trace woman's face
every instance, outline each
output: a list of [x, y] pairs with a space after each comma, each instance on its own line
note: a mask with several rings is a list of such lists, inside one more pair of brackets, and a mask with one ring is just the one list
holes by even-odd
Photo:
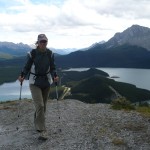
[[38, 45], [40, 49], [45, 49], [47, 45], [47, 41], [45, 40], [40, 40], [42, 41], [38, 42]]

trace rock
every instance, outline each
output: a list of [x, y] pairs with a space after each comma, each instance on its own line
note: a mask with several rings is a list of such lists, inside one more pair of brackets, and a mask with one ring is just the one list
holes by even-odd
[[[39, 133], [35, 131], [33, 123], [34, 107], [32, 101], [23, 100], [19, 106], [17, 101], [13, 105], [8, 103], [6, 107], [10, 109], [0, 109], [0, 116], [1, 120], [0, 125], [0, 150], [14, 150], [18, 149], [25, 150], [84, 150], [135, 150], [139, 149], [148, 150], [150, 149], [150, 125], [148, 120], [135, 111], [128, 112], [121, 110], [115, 110], [111, 109], [109, 104], [86, 104], [77, 100], [66, 99], [68, 100], [62, 100], [58, 102], [55, 100], [48, 101], [47, 107], [46, 120], [47, 129], [49, 138], [45, 141], [38, 141]], [[20, 118], [17, 117], [17, 107], [20, 106]], [[0, 104], [0, 108], [2, 108], [4, 104]], [[16, 129], [18, 126], [18, 130]]]

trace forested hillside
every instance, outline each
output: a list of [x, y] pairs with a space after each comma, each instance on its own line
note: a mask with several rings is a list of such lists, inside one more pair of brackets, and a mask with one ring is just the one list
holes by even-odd
[[64, 56], [60, 56], [56, 58], [56, 64], [60, 67], [112, 67], [131, 68], [150, 68], [150, 51], [149, 51], [144, 48], [136, 46], [126, 45], [121, 45], [123, 46], [119, 46], [111, 48], [106, 49], [101, 46], [97, 46], [92, 48], [92, 49], [85, 51], [81, 51], [73, 52], [70, 54]]
[[76, 71], [63, 71], [59, 74], [61, 79], [61, 86], [66, 86], [71, 88], [71, 94], [65, 97], [66, 98], [76, 99], [80, 100], [84, 102], [91, 103], [109, 103], [118, 96], [111, 88], [115, 89], [121, 96], [126, 98], [132, 102], [136, 102], [149, 100], [150, 98], [150, 91], [143, 89], [138, 88], [134, 85], [126, 83], [120, 82], [115, 81], [115, 80], [110, 78], [108, 74], [100, 70], [98, 70], [93, 68], [89, 69], [90, 70], [80, 72]]

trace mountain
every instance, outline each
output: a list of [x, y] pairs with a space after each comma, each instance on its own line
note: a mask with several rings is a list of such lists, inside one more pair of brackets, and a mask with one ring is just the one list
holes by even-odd
[[107, 48], [114, 47], [125, 44], [134, 45], [142, 47], [150, 51], [150, 28], [145, 27], [137, 25], [132, 25], [132, 26], [128, 28], [121, 33], [117, 33], [109, 40], [108, 41], [106, 45]]
[[29, 51], [31, 48], [29, 45], [21, 43], [16, 44], [11, 42], [0, 42], [0, 58], [9, 58], [5, 56], [9, 55], [7, 56], [11, 57], [20, 56], [26, 55], [27, 51]]
[[118, 82], [108, 77], [110, 75], [105, 72], [94, 68], [90, 68], [89, 70], [83, 71], [82, 72], [78, 71], [65, 71], [61, 72], [61, 75], [59, 72], [59, 75], [62, 80], [61, 79], [61, 84], [66, 86], [67, 87], [71, 87], [71, 94], [65, 97], [65, 98], [72, 99], [77, 99], [84, 102], [91, 103], [112, 103], [110, 102], [114, 99], [116, 99], [116, 95], [112, 89], [111, 90], [110, 86], [114, 88], [120, 95], [125, 97], [133, 103], [136, 102], [149, 100], [150, 98], [150, 91], [143, 89], [138, 88], [134, 85], [128, 83]]
[[97, 42], [93, 44], [88, 47], [82, 49], [78, 49], [81, 51], [85, 51], [98, 46], [105, 43], [105, 41], [99, 41], [101, 42]]
[[90, 46], [89, 49], [93, 50], [93, 48], [100, 48], [100, 47], [104, 49], [107, 49], [119, 46], [126, 44], [127, 45], [132, 45], [141, 47], [146, 49], [150, 51], [150, 28], [141, 26], [139, 25], [132, 25], [132, 26], [123, 31], [124, 32], [119, 32], [117, 33], [111, 38], [106, 42], [104, 42], [96, 43]]
[[114, 88], [117, 92], [133, 103], [141, 101], [145, 101], [150, 99], [150, 91], [143, 89], [138, 88], [134, 85], [126, 83], [114, 81], [115, 80], [111, 79], [101, 76], [97, 75], [93, 75], [93, 76], [84, 79], [77, 82], [70, 83], [69, 85], [71, 85], [71, 95], [69, 95], [65, 98], [72, 99], [77, 99], [84, 102], [91, 103], [111, 103], [112, 100], [116, 99], [116, 95], [114, 93], [110, 88], [110, 86]]
[[[18, 56], [25, 56], [27, 52], [36, 47], [34, 46], [36, 45], [29, 45], [21, 43], [16, 44], [12, 42], [0, 42], [0, 59], [8, 59]], [[64, 49], [48, 48], [51, 49], [57, 56], [57, 54], [61, 55], [65, 55], [77, 50], [76, 48], [68, 48]]]
[[56, 57], [56, 62], [57, 66], [62, 67], [106, 67], [115, 67], [134, 68], [150, 68], [150, 52], [146, 49], [141, 47], [128, 45], [122, 45], [120, 46], [119, 46], [107, 49], [102, 47], [103, 46], [93, 48], [86, 51], [79, 51], [73, 52], [67, 55], [63, 56]]
[[[135, 68], [150, 68], [150, 36], [150, 29], [146, 27], [144, 27], [137, 25], [133, 25], [122, 32], [120, 33], [116, 33], [111, 39], [106, 42], [101, 43], [96, 43], [87, 48], [83, 49], [64, 55], [54, 55], [56, 56], [55, 60], [56, 60], [57, 67], [62, 67], [60, 68], [69, 67], [114, 67]], [[0, 52], [7, 52], [14, 55], [15, 57], [17, 54], [16, 55], [17, 51], [20, 55], [25, 53], [30, 47], [27, 46], [24, 52], [22, 47], [17, 48], [19, 49], [12, 48], [15, 45], [11, 44], [14, 45], [12, 46], [3, 47], [3, 50], [0, 46]], [[22, 61], [19, 59], [14, 58], [16, 59], [14, 59], [10, 61], [0, 61], [0, 65], [11, 65], [11, 63], [15, 65], [16, 62], [20, 62], [20, 66]], [[27, 45], [19, 44], [17, 46], [25, 46]], [[22, 57], [21, 59], [26, 59]], [[19, 52], [22, 51], [23, 53]]]
[[116, 33], [111, 39], [106, 42], [102, 44], [97, 43], [93, 46], [89, 47], [89, 49], [85, 51], [80, 50], [80, 51], [73, 52], [65, 56], [59, 57], [58, 56], [56, 60], [58, 65], [64, 67], [114, 67], [135, 68], [150, 68], [150, 41], [150, 29], [146, 27], [143, 27], [138, 25], [134, 25], [132, 26], [121, 33]]
[[54, 48], [50, 48], [54, 53], [62, 55], [66, 55], [71, 53], [72, 52], [79, 51], [77, 50], [84, 51], [85, 51], [100, 44], [102, 44], [106, 42], [104, 41], [99, 41], [101, 42], [97, 42], [88, 47], [80, 49], [74, 48], [58, 49]]
[[72, 48], [60, 49], [52, 48], [48, 48], [50, 49], [55, 53], [57, 54], [64, 55], [68, 54], [77, 50], [76, 48]]
[[0, 52], [0, 59], [3, 60], [4, 59], [5, 60], [6, 59], [10, 59], [14, 57], [10, 54], [2, 52]]
[[86, 78], [93, 77], [95, 75], [99, 75], [103, 77], [109, 77], [109, 74], [101, 70], [95, 69], [96, 68], [91, 68], [86, 71], [80, 71], [82, 72], [74, 71], [61, 71], [59, 74], [60, 77], [64, 79], [61, 81], [61, 84], [66, 84], [66, 82], [78, 81], [82, 80]]

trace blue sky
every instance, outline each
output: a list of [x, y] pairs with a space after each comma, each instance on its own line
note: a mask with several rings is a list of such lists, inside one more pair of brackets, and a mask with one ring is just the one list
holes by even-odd
[[150, 0], [128, 0], [124, 1], [118, 0], [4, 0], [0, 0], [0, 30], [1, 28], [0, 40], [1, 42], [5, 41], [17, 43], [21, 42], [25, 44], [34, 44], [37, 39], [37, 35], [41, 33], [45, 33], [49, 39], [48, 46], [55, 48], [84, 48], [89, 46], [96, 42], [105, 41], [109, 40], [117, 32], [121, 32], [134, 24], [136, 24], [150, 28], [150, 10], [149, 8], [150, 4]]

